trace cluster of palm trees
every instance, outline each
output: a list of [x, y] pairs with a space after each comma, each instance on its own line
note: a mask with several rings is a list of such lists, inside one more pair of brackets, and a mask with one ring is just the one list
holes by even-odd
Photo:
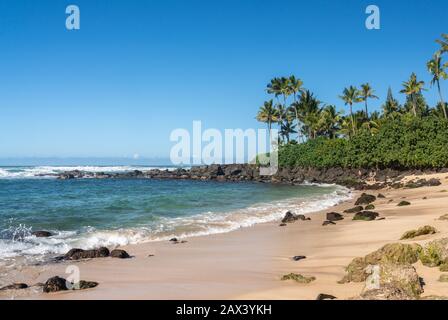
[[[430, 84], [437, 87], [439, 102], [435, 109], [428, 108], [422, 93], [426, 90], [424, 81], [419, 80], [416, 74], [412, 73], [408, 81], [403, 82], [401, 93], [406, 94], [406, 102], [402, 107], [393, 96], [392, 91], [389, 87], [386, 101], [382, 106], [383, 113], [376, 112], [369, 113], [368, 103], [369, 99], [379, 99], [375, 92], [369, 83], [362, 84], [359, 88], [352, 86], [345, 88], [339, 97], [349, 109], [348, 115], [338, 111], [334, 105], [325, 105], [310, 91], [304, 88], [302, 80], [294, 76], [275, 78], [271, 80], [266, 89], [267, 94], [273, 95], [273, 99], [266, 101], [259, 110], [256, 119], [261, 122], [266, 123], [270, 132], [273, 125], [278, 125], [279, 129], [280, 143], [295, 143], [323, 136], [330, 138], [345, 137], [350, 138], [361, 130], [369, 130], [373, 135], [377, 132], [382, 123], [391, 117], [410, 112], [414, 116], [424, 116], [432, 113], [448, 119], [447, 112], [447, 106], [442, 95], [441, 80], [448, 80], [448, 75], [445, 70], [448, 66], [448, 63], [443, 63], [443, 56], [448, 53], [448, 34], [442, 34], [442, 39], [436, 41], [441, 47], [427, 64], [427, 68], [432, 76]], [[354, 112], [354, 106], [359, 103], [363, 103], [363, 109]], [[295, 135], [296, 139], [291, 138]]]

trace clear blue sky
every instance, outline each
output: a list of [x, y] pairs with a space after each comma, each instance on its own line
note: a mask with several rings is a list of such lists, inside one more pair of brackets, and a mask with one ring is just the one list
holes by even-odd
[[[0, 5], [0, 157], [129, 157], [137, 153], [144, 157], [167, 157], [170, 149], [169, 133], [176, 128], [191, 128], [192, 120], [201, 120], [206, 128], [262, 128], [254, 119], [257, 109], [267, 97], [263, 90], [271, 77], [295, 74], [323, 101], [344, 108], [338, 96], [345, 86], [370, 82], [381, 98], [385, 97], [388, 86], [392, 86], [397, 98], [404, 99], [397, 91], [413, 70], [428, 83], [430, 77], [424, 65], [438, 47], [434, 40], [447, 31], [448, 1], [440, 0], [385, 1], [317, 0], [312, 1], [156, 0], [107, 1], [103, 0], [27, 0], [1, 0]], [[377, 4], [381, 10], [381, 30], [371, 32], [364, 27], [365, 9], [368, 4]], [[79, 5], [81, 12], [81, 31], [65, 30], [65, 7], [70, 4]], [[435, 90], [425, 93], [430, 104], [435, 103]], [[371, 108], [379, 107], [380, 102], [374, 101]]]

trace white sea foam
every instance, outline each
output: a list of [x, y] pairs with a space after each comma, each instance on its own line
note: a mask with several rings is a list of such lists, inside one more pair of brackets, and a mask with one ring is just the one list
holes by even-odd
[[72, 171], [76, 170], [81, 171], [96, 173], [100, 172], [111, 173], [119, 173], [130, 172], [136, 170], [144, 171], [153, 169], [168, 170], [176, 170], [172, 167], [157, 167], [135, 166], [37, 166], [35, 167], [6, 167], [0, 168], [0, 179], [29, 178], [50, 178], [57, 174], [67, 171]]
[[38, 261], [51, 255], [58, 255], [63, 254], [72, 248], [92, 249], [101, 246], [112, 248], [125, 245], [153, 241], [162, 241], [175, 237], [182, 238], [207, 235], [228, 232], [257, 224], [281, 219], [286, 211], [290, 211], [300, 214], [310, 214], [333, 206], [352, 197], [351, 192], [346, 188], [334, 186], [335, 191], [325, 195], [303, 198], [298, 198], [259, 204], [250, 207], [229, 212], [207, 212], [189, 217], [163, 218], [153, 225], [149, 226], [114, 230], [100, 230], [90, 227], [77, 231], [52, 231], [57, 235], [49, 238], [38, 238], [31, 236], [30, 230], [21, 225], [19, 230], [9, 230], [11, 235], [16, 234], [20, 236], [0, 239], [0, 260], [17, 257], [25, 257], [31, 261]]

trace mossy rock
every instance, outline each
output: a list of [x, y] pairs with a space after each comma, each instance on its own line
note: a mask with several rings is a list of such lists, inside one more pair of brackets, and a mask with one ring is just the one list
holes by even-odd
[[344, 211], [344, 213], [356, 213], [360, 212], [364, 210], [363, 206], [358, 206], [351, 208]]
[[416, 230], [412, 230], [405, 232], [402, 236], [400, 240], [402, 240], [411, 239], [419, 236], [431, 234], [435, 234], [437, 231], [434, 227], [430, 226], [427, 225]]
[[375, 205], [374, 204], [370, 204], [366, 206], [365, 209], [366, 210], [374, 210], [375, 209]]
[[376, 197], [373, 195], [368, 194], [364, 193], [357, 199], [357, 201], [355, 203], [356, 207], [358, 205], [367, 205], [375, 201], [376, 201]]
[[379, 215], [377, 212], [369, 211], [361, 211], [363, 212], [356, 213], [354, 217], [353, 216], [353, 220], [367, 221], [371, 221], [376, 219]]
[[417, 244], [410, 244], [392, 243], [384, 246], [378, 250], [371, 253], [363, 257], [354, 258], [350, 264], [346, 268], [347, 275], [339, 283], [354, 282], [362, 282], [366, 280], [368, 275], [365, 271], [369, 265], [377, 265], [381, 263], [406, 264], [412, 264], [418, 261], [420, 252], [422, 251], [422, 247]]
[[438, 239], [430, 242], [426, 244], [426, 245], [420, 253], [420, 259], [423, 265], [430, 267], [436, 267], [444, 264], [448, 264], [448, 238], [441, 238], [443, 239]]
[[401, 207], [402, 206], [407, 206], [411, 205], [411, 203], [407, 201], [403, 201], [405, 200], [401, 201], [396, 205]]
[[440, 282], [448, 282], [448, 274], [444, 274], [440, 275], [440, 276], [438, 280]]
[[411, 299], [416, 299], [423, 293], [423, 289], [418, 275], [415, 268], [409, 264], [402, 264], [402, 265], [391, 263], [381, 263], [380, 266], [380, 286], [390, 286], [396, 288], [400, 290]]
[[283, 281], [288, 280], [293, 280], [299, 283], [303, 283], [306, 284], [316, 280], [317, 279], [313, 276], [307, 277], [300, 274], [292, 273], [282, 276], [281, 280]]
[[377, 198], [382, 198], [382, 199], [386, 198], [386, 196], [380, 193], [377, 195]]

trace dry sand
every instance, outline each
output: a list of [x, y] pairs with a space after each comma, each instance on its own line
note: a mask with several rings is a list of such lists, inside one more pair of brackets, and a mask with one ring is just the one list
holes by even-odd
[[[351, 220], [351, 214], [345, 214], [345, 219], [336, 225], [322, 226], [326, 212], [333, 211], [341, 212], [345, 209], [353, 206], [353, 200], [318, 213], [309, 214], [311, 221], [299, 221], [281, 228], [278, 222], [262, 224], [229, 233], [186, 239], [187, 243], [174, 244], [170, 242], [149, 243], [122, 247], [135, 257], [123, 260], [104, 258], [78, 262], [68, 262], [42, 266], [26, 267], [16, 272], [10, 282], [42, 283], [54, 275], [66, 277], [65, 269], [72, 264], [80, 268], [81, 279], [100, 282], [99, 286], [93, 289], [49, 294], [37, 293], [37, 290], [12, 291], [0, 293], [0, 298], [63, 299], [315, 299], [319, 293], [331, 294], [342, 300], [358, 295], [364, 286], [360, 283], [340, 284], [336, 283], [344, 276], [344, 267], [355, 257], [365, 255], [388, 243], [397, 242], [405, 231], [427, 225], [433, 226], [440, 231], [433, 235], [420, 237], [407, 242], [423, 243], [436, 238], [448, 237], [448, 221], [437, 220], [441, 215], [448, 214], [448, 183], [447, 174], [427, 175], [423, 178], [438, 177], [442, 182], [442, 186], [413, 189], [385, 190], [368, 192], [374, 194], [383, 193], [386, 197], [375, 202], [377, 212], [387, 219], [368, 222]], [[434, 295], [448, 295], [448, 285], [437, 281], [440, 271], [436, 268], [428, 268], [417, 263], [416, 268], [425, 283], [423, 296]], [[281, 276], [292, 272], [316, 277], [316, 281], [309, 284], [301, 284], [291, 281], [280, 281]], [[411, 202], [411, 206], [397, 207], [397, 203], [404, 199]], [[291, 259], [297, 255], [306, 255], [306, 259], [296, 262]]]

